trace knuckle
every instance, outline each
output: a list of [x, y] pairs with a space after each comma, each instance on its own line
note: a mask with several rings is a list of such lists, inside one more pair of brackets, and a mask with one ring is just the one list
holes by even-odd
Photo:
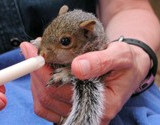
[[133, 67], [134, 66], [134, 62], [132, 53], [130, 52], [126, 53], [125, 53], [124, 57], [125, 56], [124, 62], [125, 60], [125, 62], [128, 66], [129, 67]]
[[128, 66], [129, 67], [133, 67], [134, 65], [134, 55], [129, 44], [125, 43], [121, 43], [123, 44], [120, 44], [123, 49], [123, 53], [122, 54], [123, 56], [121, 57], [124, 57], [124, 61]]
[[118, 66], [122, 65], [127, 68], [130, 68], [134, 66], [134, 56], [131, 49], [130, 45], [126, 43], [122, 42], [114, 42], [116, 43], [112, 43], [110, 49], [112, 50], [109, 50], [113, 53], [112, 56], [109, 57], [113, 60], [110, 60], [111, 65], [112, 63], [111, 67], [115, 67], [114, 68]]

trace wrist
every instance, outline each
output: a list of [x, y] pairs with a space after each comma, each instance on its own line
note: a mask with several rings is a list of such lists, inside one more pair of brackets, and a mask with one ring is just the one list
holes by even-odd
[[144, 91], [152, 85], [154, 81], [154, 77], [155, 78], [153, 74], [150, 73], [150, 71], [153, 65], [152, 61], [148, 54], [149, 53], [146, 53], [143, 49], [139, 47], [134, 45], [130, 45], [132, 49], [132, 51], [134, 54], [135, 60], [136, 58], [137, 68], [138, 68], [140, 73], [139, 78], [135, 78], [139, 81], [137, 81], [137, 84], [138, 82], [137, 87], [134, 93], [132, 94], [135, 95], [136, 95], [143, 92]]
[[[136, 63], [136, 67], [138, 70], [140, 76], [139, 77], [139, 78], [143, 78], [145, 73], [147, 74], [143, 82], [141, 79], [140, 84], [140, 85], [136, 90], [134, 94], [138, 94], [144, 91], [152, 85], [154, 81], [155, 76], [157, 71], [157, 67], [158, 63], [156, 55], [152, 49], [146, 44], [143, 42], [136, 39], [120, 37], [118, 40], [111, 41], [114, 42], [118, 41], [120, 42], [124, 42], [128, 44], [133, 46], [133, 45], [137, 47], [132, 47], [132, 53], [134, 57], [134, 62]], [[146, 54], [150, 57], [151, 62], [147, 63], [146, 58], [148, 61], [147, 57], [148, 58]], [[151, 68], [149, 69], [148, 74], [147, 72], [148, 68], [146, 68], [146, 66], [149, 67], [149, 64], [150, 64]], [[139, 84], [139, 81], [138, 82]]]
[[147, 75], [152, 66], [152, 63], [150, 58], [148, 54], [141, 48], [137, 46], [133, 45], [129, 45], [131, 49], [133, 55], [136, 63], [138, 67], [138, 69], [140, 69], [142, 77], [141, 80], [142, 82], [143, 78], [144, 80]]

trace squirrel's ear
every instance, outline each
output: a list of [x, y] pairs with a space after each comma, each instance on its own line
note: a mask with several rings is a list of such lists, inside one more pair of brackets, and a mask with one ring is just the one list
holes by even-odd
[[80, 24], [80, 28], [85, 29], [89, 31], [93, 32], [95, 24], [96, 24], [96, 21], [94, 20], [86, 20], [88, 21], [84, 21]]
[[62, 15], [68, 12], [68, 8], [69, 9], [67, 5], [64, 5], [60, 8], [59, 13], [58, 15]]

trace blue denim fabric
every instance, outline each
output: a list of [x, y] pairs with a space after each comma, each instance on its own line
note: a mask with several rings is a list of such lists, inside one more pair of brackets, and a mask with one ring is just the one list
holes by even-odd
[[3, 52], [7, 51], [14, 48], [10, 43], [10, 39], [16, 37], [17, 37], [21, 40], [26, 39], [26, 37], [24, 33], [23, 23], [22, 22], [19, 14], [17, 10], [17, 6], [14, 0], [0, 0], [0, 55]]
[[[27, 40], [33, 39], [37, 37], [42, 35], [44, 28], [48, 25], [51, 20], [57, 16], [60, 7], [65, 4], [69, 6], [70, 10], [77, 8], [82, 9], [89, 12], [95, 12], [95, 0], [0, 0], [0, 54], [1, 54], [12, 49], [17, 48], [22, 41]], [[13, 42], [17, 42], [15, 46]]]

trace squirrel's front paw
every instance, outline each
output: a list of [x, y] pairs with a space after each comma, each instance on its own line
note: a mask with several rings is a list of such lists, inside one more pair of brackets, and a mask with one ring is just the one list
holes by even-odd
[[57, 86], [61, 86], [67, 83], [70, 83], [71, 81], [71, 76], [72, 78], [71, 71], [67, 68], [59, 68], [55, 70], [52, 75], [51, 78], [47, 84], [47, 86], [53, 85]]

